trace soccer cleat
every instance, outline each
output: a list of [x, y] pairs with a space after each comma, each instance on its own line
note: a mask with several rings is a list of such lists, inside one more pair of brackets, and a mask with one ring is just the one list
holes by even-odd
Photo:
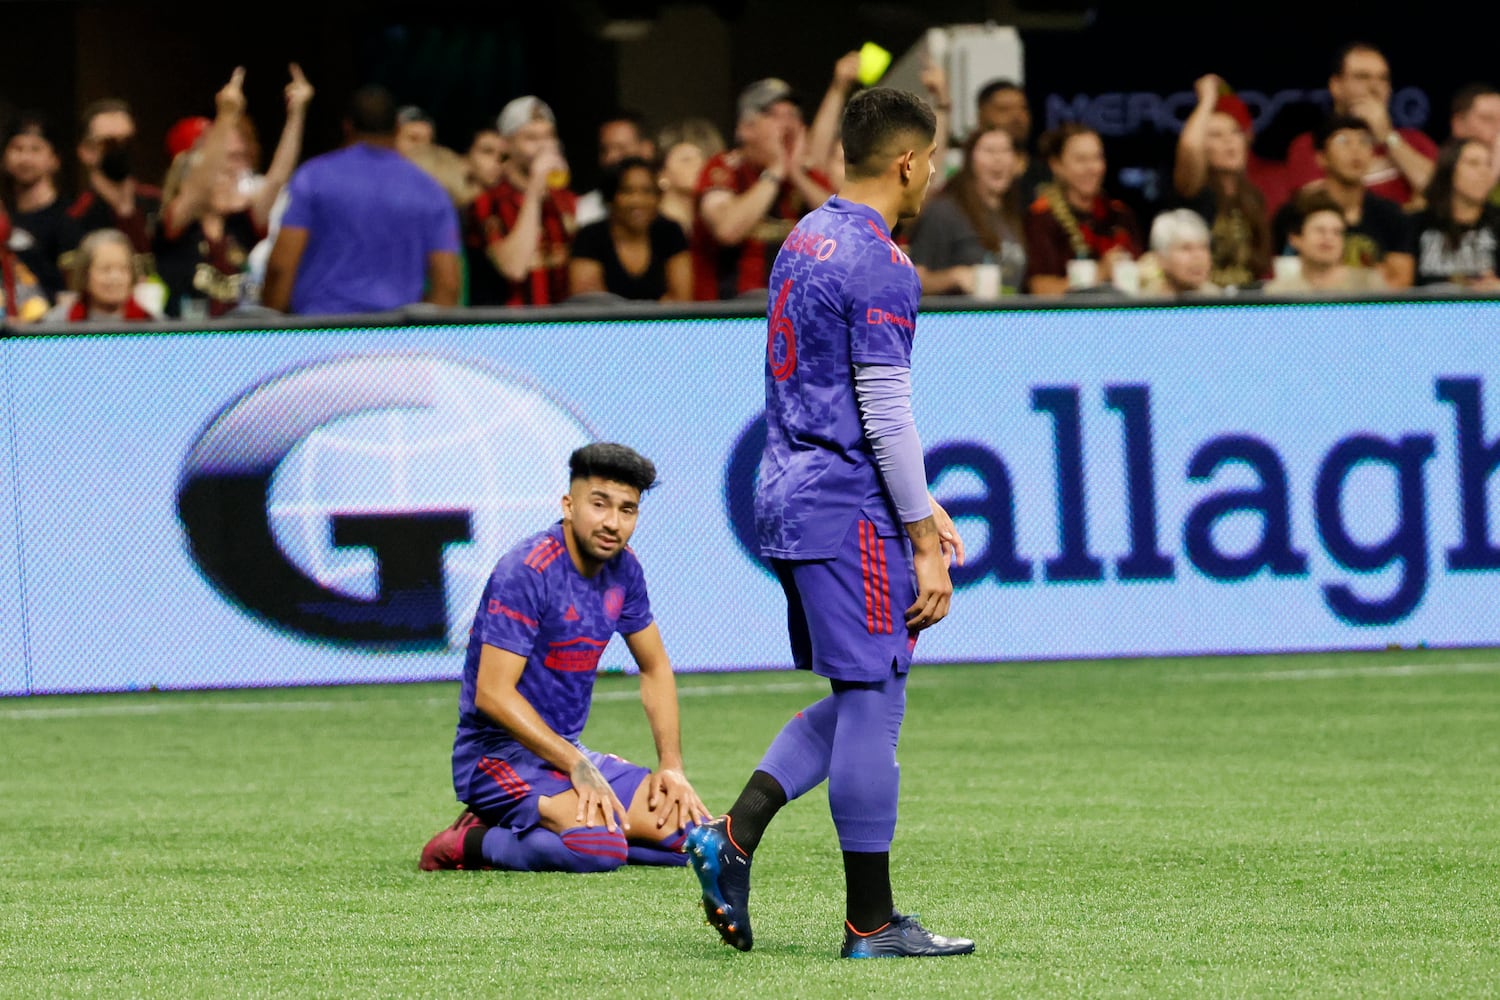
[[466, 808], [452, 824], [432, 837], [422, 850], [418, 868], [423, 871], [448, 870], [460, 870], [464, 868], [464, 842], [468, 831], [483, 824], [479, 817]]
[[750, 856], [741, 851], [730, 835], [727, 815], [694, 829], [687, 838], [687, 851], [691, 865], [702, 887], [702, 900], [708, 923], [716, 929], [726, 943], [741, 951], [749, 951], [752, 947], [752, 934], [748, 910]]
[[928, 931], [919, 923], [917, 914], [905, 915], [893, 913], [891, 920], [880, 928], [866, 934], [858, 934], [846, 921], [846, 931], [841, 953], [842, 958], [865, 958], [943, 956], [969, 954], [975, 950], [975, 942], [969, 939], [944, 937]]

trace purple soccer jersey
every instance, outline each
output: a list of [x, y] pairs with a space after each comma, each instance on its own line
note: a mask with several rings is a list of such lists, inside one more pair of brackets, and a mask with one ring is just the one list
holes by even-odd
[[893, 242], [884, 219], [873, 208], [834, 197], [802, 219], [784, 243], [772, 268], [765, 382], [768, 435], [760, 466], [755, 519], [762, 555], [794, 560], [824, 559], [835, 555], [856, 517], [865, 516], [886, 538], [895, 535], [899, 523], [860, 420], [853, 380], [854, 364], [909, 367], [921, 286], [911, 260]]
[[488, 644], [527, 658], [518, 689], [548, 726], [564, 738], [576, 743], [587, 721], [598, 661], [613, 634], [631, 635], [653, 623], [644, 576], [636, 556], [628, 548], [604, 564], [597, 576], [585, 579], [575, 567], [564, 542], [564, 525], [560, 522], [511, 549], [498, 563], [483, 592], [471, 631], [463, 675], [453, 759], [454, 787], [460, 801], [467, 801], [481, 759], [511, 755], [520, 746], [510, 733], [476, 709], [474, 701], [481, 647]]

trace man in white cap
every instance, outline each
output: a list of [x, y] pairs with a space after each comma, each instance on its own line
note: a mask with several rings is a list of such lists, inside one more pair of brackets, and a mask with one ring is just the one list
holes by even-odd
[[576, 230], [576, 196], [568, 189], [569, 171], [558, 142], [554, 113], [540, 98], [528, 95], [509, 102], [497, 118], [497, 129], [505, 142], [506, 156], [499, 183], [477, 197], [469, 210], [470, 305], [543, 305], [561, 302], [568, 294], [568, 262], [572, 238]]
[[807, 166], [807, 131], [793, 91], [785, 81], [769, 77], [748, 86], [738, 98], [737, 146], [712, 158], [705, 167], [698, 186], [699, 209], [692, 242], [695, 298], [701, 300], [726, 299], [767, 287], [770, 264], [798, 219], [832, 195], [832, 185], [823, 174]]

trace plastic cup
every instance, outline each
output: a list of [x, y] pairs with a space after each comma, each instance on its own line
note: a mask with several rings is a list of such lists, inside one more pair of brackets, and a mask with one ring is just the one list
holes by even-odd
[[1067, 272], [1068, 286], [1073, 289], [1081, 289], [1092, 288], [1098, 284], [1098, 262], [1091, 259], [1074, 259], [1067, 262]]

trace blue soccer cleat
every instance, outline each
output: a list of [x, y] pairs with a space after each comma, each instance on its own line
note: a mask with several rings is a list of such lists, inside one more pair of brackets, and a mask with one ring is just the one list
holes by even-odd
[[695, 829], [688, 836], [686, 849], [693, 869], [702, 887], [702, 900], [708, 923], [718, 931], [725, 942], [742, 952], [752, 949], [752, 934], [748, 911], [750, 857], [737, 846], [730, 835], [727, 815]]
[[974, 952], [975, 942], [969, 939], [944, 937], [928, 931], [919, 923], [917, 915], [903, 915], [895, 913], [886, 925], [870, 933], [861, 935], [846, 923], [846, 932], [841, 954], [842, 958], [872, 958], [964, 955]]

